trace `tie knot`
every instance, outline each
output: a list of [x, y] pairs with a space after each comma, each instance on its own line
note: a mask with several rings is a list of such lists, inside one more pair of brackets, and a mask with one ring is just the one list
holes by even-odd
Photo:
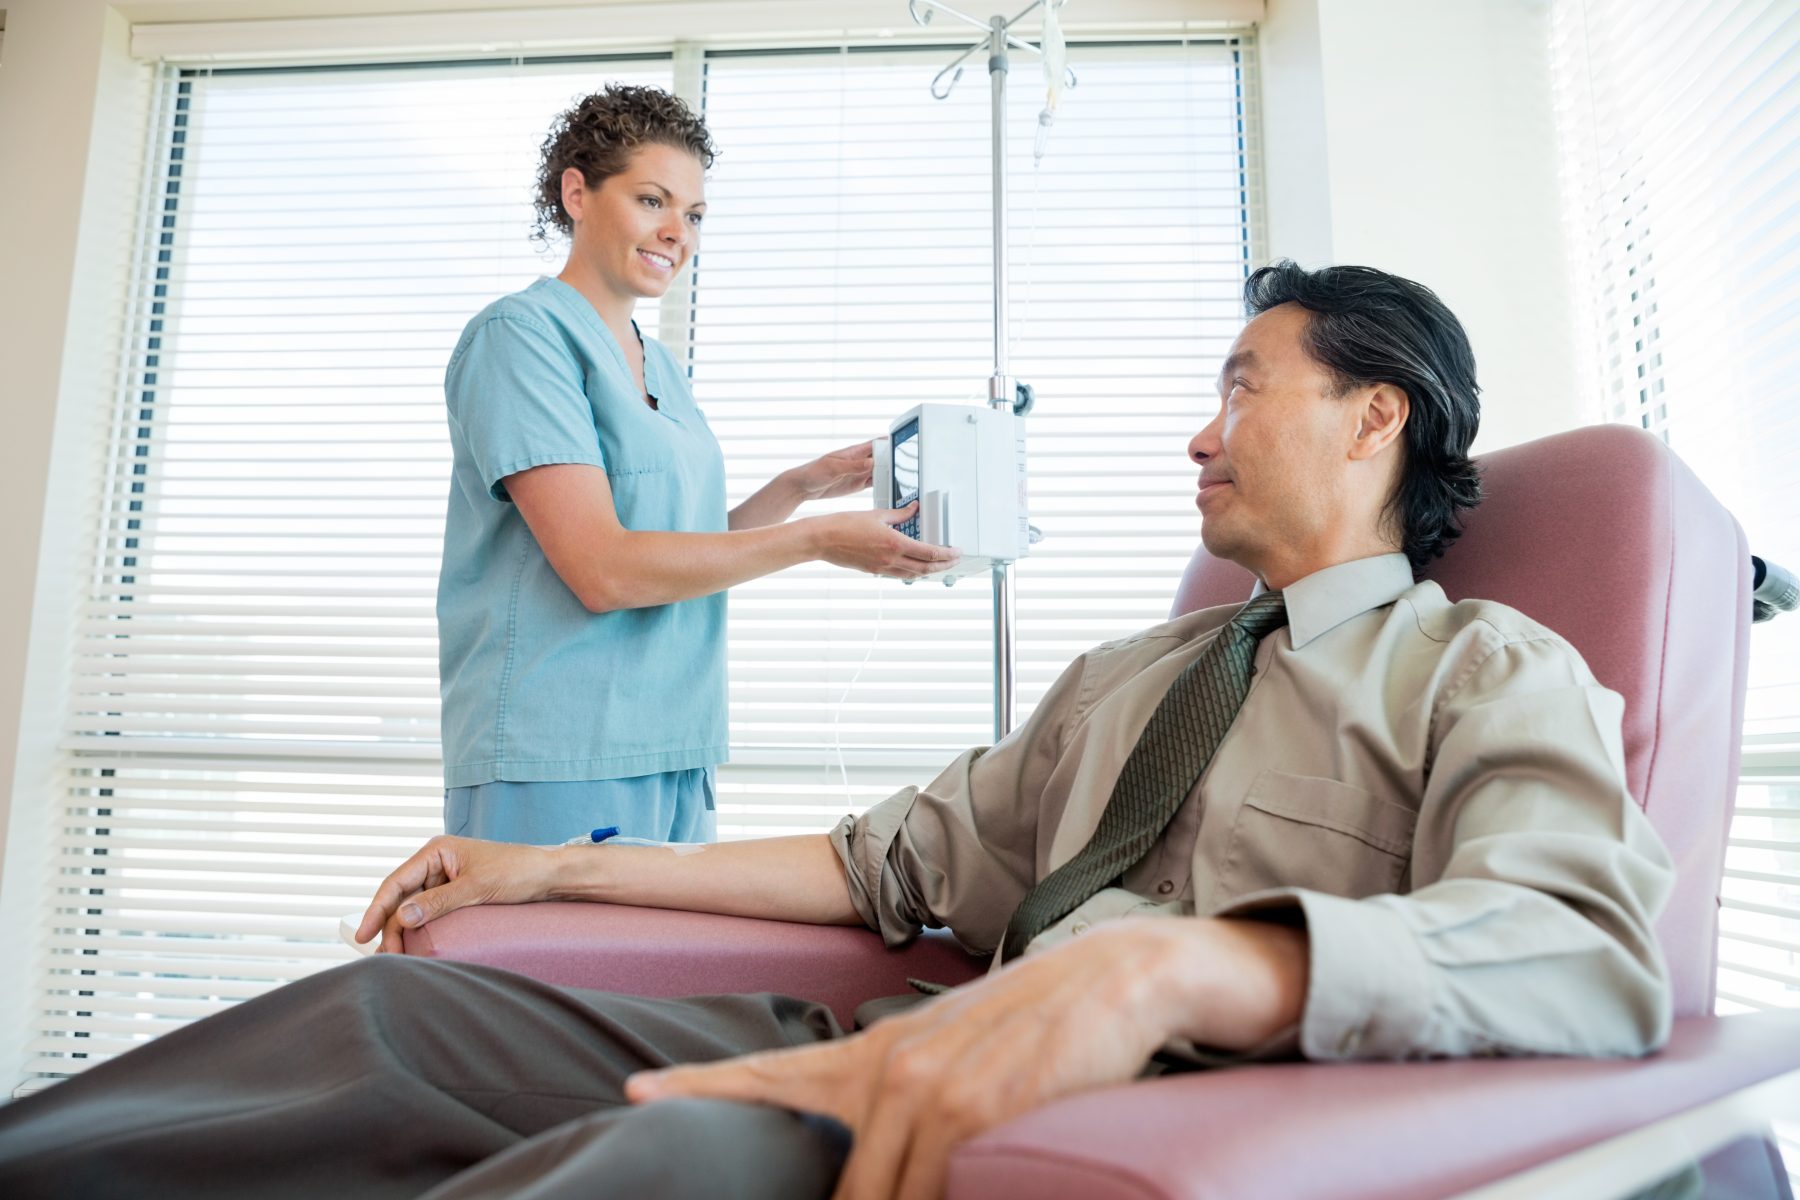
[[1230, 620], [1230, 626], [1243, 632], [1256, 642], [1288, 623], [1284, 595], [1279, 591], [1267, 591], [1247, 602]]

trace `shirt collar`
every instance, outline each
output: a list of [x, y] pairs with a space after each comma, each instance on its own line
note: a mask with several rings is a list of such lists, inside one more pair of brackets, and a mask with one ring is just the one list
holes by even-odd
[[[1342, 623], [1372, 609], [1391, 604], [1415, 584], [1407, 555], [1398, 552], [1353, 560], [1316, 571], [1283, 589], [1292, 647], [1297, 650]], [[1250, 598], [1263, 594], [1267, 589], [1259, 579]]]

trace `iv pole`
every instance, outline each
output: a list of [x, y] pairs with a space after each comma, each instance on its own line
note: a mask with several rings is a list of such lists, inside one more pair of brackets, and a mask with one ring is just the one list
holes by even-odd
[[[946, 99], [963, 72], [962, 63], [986, 47], [991, 89], [992, 218], [993, 228], [994, 371], [989, 380], [988, 401], [991, 408], [1009, 410], [1022, 418], [1031, 406], [1031, 390], [1008, 375], [1005, 114], [1006, 83], [1009, 70], [1009, 46], [1042, 56], [1041, 48], [1010, 34], [1010, 27], [1042, 5], [1059, 0], [1035, 0], [1009, 20], [996, 15], [986, 22], [961, 12], [937, 0], [908, 0], [909, 11], [916, 24], [926, 26], [936, 11], [983, 31], [986, 35], [937, 74], [930, 88], [935, 99]], [[992, 565], [994, 693], [995, 742], [1011, 731], [1016, 714], [1015, 679], [1014, 581], [1010, 562]]]

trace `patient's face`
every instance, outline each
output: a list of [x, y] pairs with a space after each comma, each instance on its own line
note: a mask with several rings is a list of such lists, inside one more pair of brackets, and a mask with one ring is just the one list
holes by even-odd
[[1366, 538], [1367, 507], [1354, 494], [1348, 451], [1355, 438], [1357, 406], [1332, 395], [1332, 378], [1307, 354], [1302, 341], [1308, 314], [1296, 304], [1284, 304], [1251, 319], [1234, 343], [1219, 380], [1220, 412], [1189, 442], [1189, 456], [1201, 466], [1197, 504], [1202, 515], [1202, 539], [1210, 552], [1256, 571], [1274, 588], [1341, 559], [1344, 545]]

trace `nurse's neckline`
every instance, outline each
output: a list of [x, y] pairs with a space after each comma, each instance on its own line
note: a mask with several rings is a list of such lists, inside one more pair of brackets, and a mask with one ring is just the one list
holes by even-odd
[[633, 317], [630, 323], [639, 345], [641, 368], [644, 380], [643, 399], [653, 411], [661, 412], [659, 398], [649, 391], [648, 387], [649, 365], [649, 356], [646, 344], [636, 321]]
[[[576, 287], [556, 275], [539, 275], [540, 282], [555, 284], [563, 288], [601, 334], [633, 383], [637, 383], [622, 344], [585, 295]], [[648, 389], [649, 357], [647, 346], [635, 318], [630, 318], [631, 328], [640, 348], [641, 371], [644, 381], [641, 399], [651, 410], [663, 415], [658, 398]]]

